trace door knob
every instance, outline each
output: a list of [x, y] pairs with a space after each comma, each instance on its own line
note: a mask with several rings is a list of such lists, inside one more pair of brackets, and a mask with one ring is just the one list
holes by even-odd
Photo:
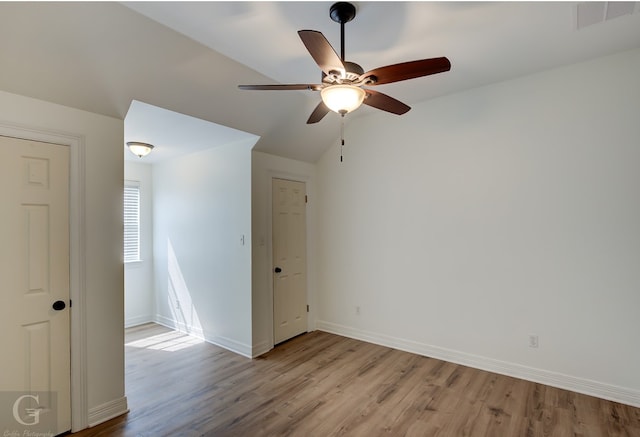
[[276, 272], [274, 273], [278, 273], [282, 272], [282, 269], [279, 267], [275, 267], [274, 271]]
[[52, 304], [52, 308], [56, 311], [60, 311], [64, 309], [65, 309], [66, 305], [64, 301], [60, 300], [57, 301]]

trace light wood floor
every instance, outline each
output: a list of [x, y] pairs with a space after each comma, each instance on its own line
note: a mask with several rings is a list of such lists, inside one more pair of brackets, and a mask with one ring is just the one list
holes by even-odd
[[207, 343], [201, 343], [157, 325], [149, 324], [126, 331], [126, 384], [130, 413], [72, 436], [304, 436], [515, 436], [519, 437], [552, 436], [640, 436], [640, 409], [583, 395], [391, 349], [322, 332], [308, 333], [281, 345], [261, 358], [250, 360]]

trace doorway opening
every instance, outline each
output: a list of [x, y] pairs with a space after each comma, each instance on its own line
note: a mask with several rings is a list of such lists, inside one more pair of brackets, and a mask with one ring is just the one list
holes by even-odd
[[[137, 220], [139, 256], [125, 263], [125, 329], [154, 323], [198, 339], [217, 344], [245, 355], [250, 355], [250, 307], [245, 310], [243, 293], [251, 294], [251, 149], [258, 140], [257, 136], [134, 100], [125, 119], [125, 137], [123, 143], [125, 188], [137, 193], [138, 213], [132, 216]], [[133, 154], [124, 145], [131, 140], [155, 145], [151, 153], [141, 158]]]

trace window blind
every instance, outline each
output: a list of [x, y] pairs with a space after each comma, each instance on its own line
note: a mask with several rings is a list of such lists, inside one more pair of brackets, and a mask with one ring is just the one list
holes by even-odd
[[124, 192], [124, 262], [131, 262], [140, 261], [140, 193], [139, 186], [135, 185], [125, 185]]

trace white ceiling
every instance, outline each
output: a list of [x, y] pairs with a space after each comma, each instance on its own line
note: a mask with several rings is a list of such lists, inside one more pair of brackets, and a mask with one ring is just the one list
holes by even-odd
[[142, 158], [137, 157], [125, 147], [125, 159], [132, 162], [138, 162], [151, 164], [170, 159], [186, 154], [224, 145], [251, 142], [255, 143], [259, 137], [245, 132], [182, 114], [134, 100], [131, 105], [125, 119], [125, 141], [137, 141], [154, 145], [152, 153]]
[[[576, 31], [576, 2], [355, 2], [358, 16], [346, 25], [346, 58], [359, 64], [367, 71], [380, 66], [418, 59], [447, 56], [452, 64], [452, 72], [391, 85], [382, 86], [378, 89], [410, 104], [431, 98], [560, 66], [640, 46], [640, 13]], [[330, 2], [134, 2], [125, 5], [267, 76], [277, 83], [319, 83], [320, 71], [307, 52], [296, 33], [300, 29], [320, 30], [339, 53], [340, 47], [340, 26], [329, 18]]]
[[[123, 119], [134, 100], [261, 136], [254, 149], [313, 162], [339, 137], [339, 117], [331, 113], [315, 126], [304, 123], [319, 100], [319, 93], [298, 91], [239, 91], [237, 84], [288, 83], [318, 83], [321, 74], [296, 34], [299, 29], [321, 30], [339, 52], [339, 25], [329, 18], [330, 2], [137, 2], [131, 3], [95, 2], [1, 2], [0, 7], [0, 56], [5, 60], [0, 78], [0, 89]], [[577, 30], [576, 2], [354, 2], [358, 16], [346, 26], [346, 58], [368, 69], [399, 62], [447, 55], [453, 65], [450, 72], [375, 88], [410, 105], [436, 97], [614, 53], [640, 47], [640, 9], [637, 3], [614, 19], [621, 3], [590, 3], [590, 16], [599, 22]], [[377, 110], [364, 107], [346, 117], [360, 117]], [[184, 144], [165, 144], [179, 152], [189, 151]], [[388, 114], [389, 123], [399, 116]]]

